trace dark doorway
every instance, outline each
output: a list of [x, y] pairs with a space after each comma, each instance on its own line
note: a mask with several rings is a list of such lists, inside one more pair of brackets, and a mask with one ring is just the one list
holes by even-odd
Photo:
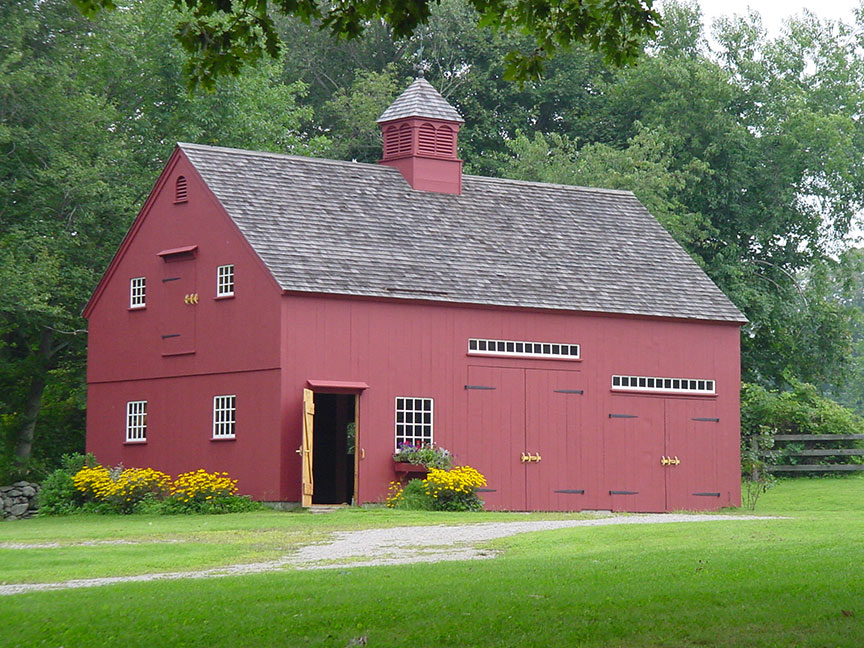
[[313, 504], [349, 504], [353, 502], [355, 481], [356, 398], [355, 394], [328, 394], [315, 392], [314, 397], [315, 410], [314, 419], [313, 476], [314, 482]]

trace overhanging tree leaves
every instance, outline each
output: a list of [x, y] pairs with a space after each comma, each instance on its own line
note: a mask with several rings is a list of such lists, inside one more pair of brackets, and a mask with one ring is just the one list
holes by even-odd
[[219, 93], [189, 97], [182, 79], [183, 53], [173, 39], [170, 0], [147, 0], [89, 21], [65, 0], [0, 4], [0, 148], [0, 442], [0, 475], [11, 463], [19, 473], [50, 466], [64, 452], [83, 449], [85, 334], [81, 312], [144, 197], [178, 140], [283, 152], [309, 153], [324, 149], [326, 140], [300, 134], [300, 121], [311, 118], [311, 111], [298, 105], [303, 83], [283, 84], [280, 65], [273, 63], [249, 70], [242, 78], [219, 80]]
[[[212, 88], [215, 79], [224, 75], [237, 75], [245, 65], [258, 63], [265, 57], [277, 58], [282, 47], [272, 9], [279, 13], [318, 24], [335, 36], [350, 39], [360, 38], [371, 25], [382, 22], [390, 27], [394, 39], [408, 38], [417, 27], [427, 23], [437, 0], [344, 0], [333, 4], [310, 0], [174, 0], [174, 5], [184, 13], [175, 35], [190, 56], [187, 71], [191, 85]], [[539, 78], [549, 58], [576, 45], [585, 45], [603, 54], [606, 60], [617, 67], [637, 58], [645, 39], [654, 35], [658, 29], [659, 15], [653, 8], [653, 0], [468, 0], [476, 12], [478, 27], [492, 27], [506, 32], [531, 34], [533, 47], [527, 51], [514, 49], [506, 54], [508, 78], [523, 80]], [[100, 10], [118, 8], [116, 0], [72, 0], [86, 15], [91, 16]]]

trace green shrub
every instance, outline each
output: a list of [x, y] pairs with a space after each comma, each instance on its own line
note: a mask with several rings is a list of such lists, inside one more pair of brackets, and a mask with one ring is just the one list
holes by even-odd
[[[817, 387], [791, 379], [791, 389], [786, 391], [770, 391], [758, 385], [742, 383], [741, 405], [742, 459], [751, 452], [752, 440], [768, 435], [773, 436], [779, 434], [847, 435], [864, 433], [864, 420], [851, 410], [820, 394]], [[782, 447], [776, 447], [768, 462], [811, 463], [833, 463], [834, 457], [795, 457], [790, 454], [796, 450], [795, 444], [789, 444]], [[809, 442], [807, 448], [864, 447], [861, 441], [851, 439], [847, 441]], [[844, 463], [864, 463], [864, 456], [843, 457]], [[742, 470], [746, 479], [752, 471]]]
[[391, 482], [388, 497], [385, 503], [387, 507], [405, 510], [434, 510], [434, 504], [431, 497], [427, 493], [423, 484], [423, 480], [416, 479], [412, 479], [403, 487], [400, 482]]
[[41, 483], [41, 489], [39, 495], [39, 515], [63, 515], [73, 513], [79, 510], [85, 501], [84, 495], [75, 488], [73, 476], [86, 466], [97, 466], [98, 462], [92, 453], [83, 454], [73, 453], [61, 456], [61, 468], [54, 471]]
[[63, 515], [72, 513], [79, 509], [84, 500], [80, 493], [75, 487], [70, 470], [58, 469], [53, 472], [42, 482], [39, 494], [39, 515]]

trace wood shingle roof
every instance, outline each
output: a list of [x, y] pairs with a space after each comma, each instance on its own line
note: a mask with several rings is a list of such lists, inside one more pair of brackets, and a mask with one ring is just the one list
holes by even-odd
[[284, 290], [335, 294], [670, 317], [743, 323], [743, 315], [630, 192], [464, 175], [461, 196], [412, 190], [397, 169], [381, 166], [180, 143], [180, 147]]

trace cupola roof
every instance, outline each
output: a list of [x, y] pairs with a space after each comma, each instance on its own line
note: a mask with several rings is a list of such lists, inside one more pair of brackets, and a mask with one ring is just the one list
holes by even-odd
[[435, 88], [422, 77], [416, 79], [384, 112], [376, 122], [381, 123], [398, 119], [416, 117], [435, 119], [464, 123], [462, 118], [453, 106], [449, 104]]

